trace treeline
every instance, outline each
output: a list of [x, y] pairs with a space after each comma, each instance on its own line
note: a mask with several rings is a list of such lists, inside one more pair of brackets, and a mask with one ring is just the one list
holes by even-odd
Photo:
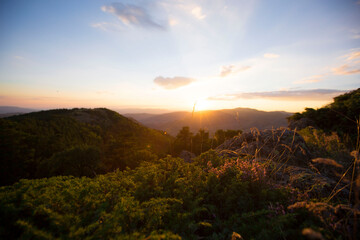
[[230, 139], [242, 133], [242, 130], [224, 130], [220, 129], [216, 131], [214, 137], [211, 138], [208, 131], [201, 129], [195, 134], [191, 132], [189, 127], [186, 126], [181, 129], [177, 135], [174, 142], [174, 150], [175, 154], [179, 154], [181, 151], [185, 150], [198, 155], [209, 150], [209, 149], [213, 149], [222, 144], [225, 140]]
[[303, 119], [309, 119], [313, 122], [315, 126], [323, 130], [328, 133], [335, 132], [339, 135], [342, 139], [350, 148], [354, 149], [357, 143], [360, 116], [360, 88], [335, 97], [333, 103], [321, 108], [317, 109], [310, 108], [306, 108], [304, 112], [300, 113], [296, 113], [290, 117], [288, 119], [290, 123], [296, 121]]

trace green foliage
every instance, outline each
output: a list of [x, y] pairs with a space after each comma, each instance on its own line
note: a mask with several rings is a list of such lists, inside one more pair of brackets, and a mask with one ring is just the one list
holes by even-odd
[[341, 140], [337, 133], [333, 132], [330, 134], [325, 133], [323, 130], [316, 129], [312, 127], [307, 127], [297, 132], [304, 138], [307, 145], [314, 157], [325, 157], [335, 159], [343, 162], [350, 156], [346, 150], [346, 146]]
[[314, 121], [316, 125], [327, 133], [337, 132], [342, 139], [347, 141], [348, 145], [354, 148], [356, 144], [357, 132], [357, 121], [360, 117], [360, 87], [359, 89], [349, 92], [334, 98], [334, 102], [322, 108], [315, 110], [311, 108], [306, 108], [304, 112], [295, 114], [287, 119], [290, 121], [294, 121], [298, 120], [302, 118], [308, 118]]
[[241, 134], [243, 132], [240, 130], [227, 130], [225, 131], [221, 129], [220, 129], [215, 132], [215, 137], [214, 137], [216, 141], [216, 145], [218, 146], [225, 142], [226, 140], [231, 139], [236, 136]]
[[97, 148], [93, 147], [83, 146], [85, 147], [75, 147], [55, 154], [48, 160], [41, 162], [39, 168], [39, 175], [46, 176], [71, 175], [76, 177], [85, 176], [91, 177], [95, 176], [100, 166], [100, 152]]
[[210, 139], [209, 137], [209, 133], [202, 129], [201, 128], [192, 139], [193, 149], [192, 147], [192, 152], [193, 152], [197, 155], [201, 154], [201, 153], [206, 151], [210, 149], [211, 145]]
[[215, 148], [220, 145], [226, 140], [230, 139], [242, 133], [242, 130], [227, 130], [225, 131], [221, 129], [217, 130], [214, 137], [210, 139], [209, 132], [204, 130], [205, 129], [200, 129], [195, 135], [191, 132], [189, 127], [185, 126], [180, 130], [175, 139], [174, 144], [174, 150], [175, 154], [179, 154], [183, 150], [191, 152], [198, 155], [207, 151], [210, 149]]
[[213, 167], [217, 167], [223, 164], [224, 164], [224, 159], [219, 156], [214, 150], [210, 150], [204, 153], [194, 159], [195, 164], [200, 166], [200, 167], [204, 168], [208, 167], [208, 165], [210, 162]]
[[[290, 212], [284, 206], [289, 203], [290, 192], [286, 188], [276, 187], [265, 179], [258, 181], [256, 175], [250, 174], [255, 165], [245, 160], [225, 160], [217, 159], [213, 151], [200, 155], [197, 163], [185, 163], [182, 159], [169, 157], [143, 162], [137, 168], [100, 175], [94, 178], [65, 176], [33, 180], [21, 180], [13, 185], [0, 188], [0, 238], [5, 239], [19, 238], [24, 239], [135, 239], [143, 238], [152, 239], [197, 239], [201, 238], [212, 239], [230, 239], [232, 233], [237, 232], [247, 239], [265, 239], [298, 238], [302, 226], [322, 227], [321, 223], [310, 220], [311, 216], [296, 210]], [[209, 164], [215, 169], [231, 169], [218, 174], [208, 168]], [[262, 165], [256, 165], [257, 169], [262, 169]]]
[[59, 175], [92, 176], [96, 173], [108, 172], [118, 168], [122, 169], [138, 166], [143, 157], [148, 160], [155, 159], [155, 155], [163, 156], [169, 152], [172, 139], [161, 132], [144, 127], [112, 111], [105, 109], [74, 109], [70, 110], [60, 109], [27, 114], [0, 119], [0, 161], [1, 165], [0, 172], [0, 185], [6, 185], [11, 184], [20, 179], [44, 177]]
[[175, 153], [179, 153], [183, 150], [192, 151], [192, 141], [193, 133], [190, 132], [190, 128], [186, 126], [182, 128], [177, 135], [175, 140], [174, 143], [174, 149]]

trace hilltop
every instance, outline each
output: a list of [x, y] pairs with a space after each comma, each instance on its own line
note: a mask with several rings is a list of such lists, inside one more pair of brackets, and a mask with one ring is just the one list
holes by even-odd
[[[33, 178], [57, 175], [81, 175], [92, 176], [97, 173], [107, 172], [118, 168], [123, 169], [128, 166], [133, 167], [138, 165], [137, 160], [141, 153], [150, 156], [152, 154], [165, 155], [170, 149], [171, 138], [158, 131], [147, 128], [113, 111], [102, 108], [96, 109], [61, 109], [36, 112], [0, 119], [0, 138], [4, 140], [0, 142], [1, 170], [1, 185], [12, 183], [22, 178]], [[69, 167], [69, 163], [75, 165], [76, 160], [83, 167]], [[92, 161], [81, 162], [87, 156], [91, 156]]]

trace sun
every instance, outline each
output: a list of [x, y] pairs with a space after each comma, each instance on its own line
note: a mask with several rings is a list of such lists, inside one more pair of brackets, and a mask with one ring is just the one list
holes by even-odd
[[210, 105], [209, 101], [204, 99], [199, 99], [201, 100], [196, 101], [194, 110], [196, 111], [200, 111], [209, 110], [211, 106]]

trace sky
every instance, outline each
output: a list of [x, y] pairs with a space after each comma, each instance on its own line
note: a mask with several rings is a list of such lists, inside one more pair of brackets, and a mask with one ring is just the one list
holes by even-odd
[[0, 0], [0, 105], [46, 109], [82, 107], [105, 107], [113, 109], [129, 108], [183, 110], [191, 111], [195, 105], [196, 110], [236, 108], [253, 108], [268, 111], [302, 111], [307, 107], [319, 108], [331, 102], [333, 97], [360, 87], [360, 0], [303, 0], [299, 1], [277, 0], [133, 0], [126, 1], [73, 0]]

